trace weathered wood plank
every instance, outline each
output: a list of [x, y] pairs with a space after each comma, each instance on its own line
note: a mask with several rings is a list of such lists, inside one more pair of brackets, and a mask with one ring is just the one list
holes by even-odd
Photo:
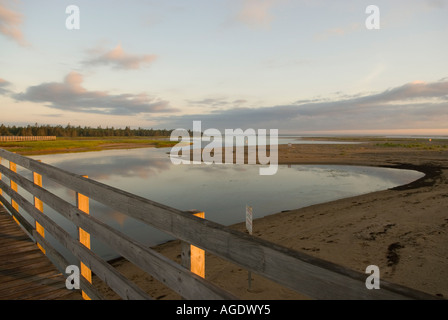
[[[80, 193], [76, 193], [76, 201], [78, 209], [88, 215], [90, 214], [89, 198]], [[78, 228], [79, 234], [79, 239], [80, 243], [84, 245], [86, 248], [91, 249], [91, 245], [90, 234], [81, 228]], [[81, 275], [90, 283], [92, 283], [92, 272], [81, 260], [80, 264], [81, 268]], [[83, 290], [82, 295], [85, 300], [92, 300]]]
[[[149, 224], [176, 237], [240, 265], [272, 280], [314, 298], [330, 299], [394, 299], [415, 298], [422, 299], [434, 297], [414, 290], [382, 281], [382, 290], [366, 290], [364, 282], [365, 275], [302, 253], [296, 252], [224, 227], [210, 221], [203, 221], [179, 210], [137, 196], [126, 192], [35, 161], [31, 159], [12, 154], [4, 150], [0, 150], [0, 156], [56, 181], [61, 184], [77, 192], [81, 192], [87, 196], [130, 216]], [[7, 171], [1, 171], [7, 174], [11, 179], [11, 174]]]
[[292, 289], [314, 298], [321, 299], [403, 299], [407, 298], [430, 299], [436, 298], [421, 292], [383, 281], [381, 290], [365, 290], [365, 274], [353, 271], [317, 258], [276, 245], [261, 239], [252, 237], [243, 233], [232, 230], [213, 222], [193, 217], [189, 214], [92, 180], [86, 179], [74, 174], [0, 149], [0, 156], [51, 179], [77, 192], [81, 192], [89, 197], [121, 212], [155, 227], [183, 241], [190, 243]]
[[[26, 255], [19, 254], [15, 254], [1, 255], [0, 258], [0, 268], [3, 266], [8, 266], [6, 265], [12, 264], [19, 263], [28, 259], [40, 258], [42, 256], [38, 253], [34, 252], [24, 256]], [[0, 242], [2, 245], [3, 243], [4, 242]]]
[[[9, 161], [9, 167], [11, 171], [16, 172], [17, 172], [17, 166], [15, 162]], [[12, 180], [10, 180], [10, 188], [16, 192], [18, 191], [18, 187], [16, 183]], [[14, 209], [18, 212], [19, 211], [19, 207], [17, 203], [13, 200], [11, 200], [11, 204]], [[19, 224], [20, 224], [19, 220], [15, 217], [13, 217], [15, 221]]]
[[[12, 292], [9, 294], [2, 297], [2, 299], [7, 300], [30, 300], [28, 299], [36, 300], [44, 297], [48, 297], [48, 295], [53, 295], [55, 291], [59, 291], [63, 290], [67, 291], [64, 286], [59, 285], [54, 287], [52, 286], [56, 282], [50, 283], [52, 282], [41, 283], [45, 281], [41, 279], [42, 282], [40, 282], [37, 284], [30, 285], [28, 288], [24, 288], [16, 292]], [[60, 283], [62, 281], [57, 281]]]
[[[43, 254], [29, 237], [25, 235], [24, 230], [14, 221], [10, 215], [6, 213], [4, 207], [0, 206], [0, 248], [5, 249], [0, 256], [0, 300], [34, 299], [53, 299], [53, 297], [64, 297], [69, 294], [73, 297], [77, 297], [73, 293], [66, 289], [64, 279], [47, 258]], [[14, 241], [21, 243], [18, 247], [28, 246], [31, 250], [24, 252], [18, 252], [13, 245]]]
[[[203, 278], [205, 278], [205, 251], [195, 246], [191, 245], [190, 248], [190, 270], [194, 273], [198, 275]], [[205, 216], [204, 212], [196, 212], [198, 213], [193, 213], [194, 216], [204, 219], [206, 217]]]
[[[181, 265], [186, 268], [190, 270], [194, 273], [205, 279], [205, 251], [190, 244], [185, 242], [181, 242]], [[193, 215], [205, 219], [205, 212], [200, 212], [196, 210], [187, 211]]]
[[158, 280], [164, 283], [185, 298], [196, 299], [236, 299], [236, 297], [215, 286], [186, 270], [176, 263], [125, 235], [96, 219], [86, 214], [77, 208], [44, 189], [34, 185], [24, 178], [10, 172], [6, 172], [17, 180], [19, 185], [26, 190], [36, 195], [51, 207], [78, 226], [95, 235], [97, 239], [106, 243], [119, 254], [135, 264], [150, 274]]
[[[31, 224], [21, 215], [15, 210], [14, 206], [10, 203], [1, 195], [0, 196], [0, 202], [2, 202], [4, 207], [10, 212], [15, 222], [19, 221], [19, 225], [27, 234], [31, 235], [33, 231], [33, 228]], [[5, 185], [3, 181], [1, 180], [0, 179], [0, 183], [2, 183]], [[0, 165], [0, 168], [4, 168], [4, 167]]]
[[[2, 164], [2, 159], [0, 156], [0, 167]], [[2, 180], [2, 175], [0, 172], [0, 180]], [[2, 194], [2, 189], [0, 189], [0, 197]], [[2, 204], [0, 201], [0, 209], [2, 205]]]
[[34, 244], [32, 243], [14, 243], [14, 244], [4, 248], [0, 249], [0, 255], [6, 255], [11, 252], [25, 254], [28, 252], [30, 252], [34, 251]]
[[[20, 296], [21, 293], [28, 292], [32, 292], [36, 295], [35, 291], [44, 287], [49, 286], [51, 290], [65, 288], [65, 285], [63, 281], [61, 281], [61, 276], [56, 274], [53, 272], [48, 272], [47, 274], [43, 273], [38, 276], [31, 277], [25, 278], [21, 278], [15, 281], [11, 281], [5, 284], [8, 286], [2, 286], [0, 292], [0, 297], [6, 297], [12, 295]], [[44, 277], [40, 276], [43, 274], [47, 275]]]
[[[14, 271], [23, 270], [21, 269], [27, 266], [33, 266], [37, 265], [42, 261], [41, 256], [36, 256], [33, 251], [29, 254], [25, 255], [20, 255], [22, 256], [21, 261], [17, 261], [17, 259], [13, 260], [11, 263], [9, 259], [8, 263], [3, 263], [1, 266], [0, 264], [0, 268], [2, 275], [8, 274], [5, 271], [9, 270]], [[49, 265], [52, 266], [51, 262]], [[6, 255], [5, 258], [7, 258]]]
[[[6, 244], [10, 244], [16, 246], [21, 246], [26, 245], [31, 242], [32, 243], [34, 242], [28, 237], [24, 235], [23, 231], [19, 229], [15, 232], [8, 231], [10, 232], [1, 234], [4, 236], [0, 237], [0, 238], [3, 244], [5, 244], [6, 245], [1, 248], [0, 247], [0, 251], [6, 249], [7, 249]], [[11, 250], [8, 251], [11, 252]]]
[[131, 299], [135, 300], [146, 299], [152, 299], [147, 293], [142, 290], [107, 263], [101, 260], [98, 256], [74, 239], [63, 229], [46, 216], [41, 214], [35, 207], [19, 194], [14, 191], [7, 185], [0, 180], [0, 186], [4, 192], [17, 202], [32, 218], [36, 220], [51, 234], [76, 257], [85, 263], [98, 277], [104, 281], [118, 294], [124, 299]]
[[[56, 267], [61, 273], [65, 277], [66, 268], [70, 265], [68, 261], [57, 251], [34, 229], [33, 235], [36, 239], [46, 251], [46, 255], [51, 258], [54, 263]], [[92, 284], [82, 277], [80, 279], [80, 288], [91, 298], [95, 300], [105, 300], [103, 296], [98, 292], [96, 288], [91, 285]]]
[[67, 290], [56, 289], [54, 290], [37, 295], [35, 295], [29, 298], [24, 299], [27, 300], [43, 300], [41, 299], [50, 300], [54, 300], [65, 299], [65, 297], [70, 297], [69, 300], [79, 300], [76, 295], [75, 295], [71, 292]]
[[[24, 236], [22, 231], [22, 235], [16, 235], [12, 234], [4, 235], [0, 235], [1, 240], [0, 240], [2, 244], [6, 247], [6, 246], [13, 245], [18, 242], [19, 243], [21, 243], [28, 240], [29, 241], [31, 241], [29, 237], [25, 235]], [[2, 224], [1, 221], [0, 224]]]
[[57, 278], [60, 283], [63, 284], [63, 282], [60, 274], [56, 274], [53, 270], [42, 272], [35, 275], [30, 275], [27, 277], [18, 278], [13, 280], [2, 283], [0, 287], [0, 296], [10, 295], [10, 293], [20, 289], [21, 286], [29, 286], [35, 283], [40, 283], [40, 282], [50, 278]]
[[54, 266], [48, 261], [42, 260], [31, 265], [28, 263], [17, 268], [3, 269], [0, 276], [1, 281], [4, 282], [20, 278], [38, 274], [41, 272], [52, 271], [50, 270], [55, 270]]
[[[15, 229], [11, 226], [7, 225], [4, 229], [2, 229], [3, 232], [7, 232], [13, 230], [17, 230]], [[8, 219], [3, 219], [5, 220], [0, 221], [0, 223], [4, 223], [2, 222], [8, 223], [8, 220], [12, 217], [8, 216]]]
[[[39, 173], [33, 172], [33, 180], [35, 184], [41, 187], [42, 187], [42, 177]], [[34, 197], [34, 204], [37, 209], [41, 212], [43, 213], [44, 209], [43, 202], [39, 199], [36, 197]], [[45, 231], [43, 227], [36, 221], [35, 224], [35, 228], [39, 234], [41, 234], [45, 239]], [[43, 252], [45, 255], [45, 251], [42, 246], [38, 243], [38, 246]]]

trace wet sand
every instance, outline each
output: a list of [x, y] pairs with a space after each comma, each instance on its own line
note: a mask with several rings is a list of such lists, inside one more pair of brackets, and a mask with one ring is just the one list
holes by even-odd
[[[417, 170], [426, 173], [425, 177], [404, 186], [279, 213], [254, 220], [254, 236], [333, 262], [363, 273], [368, 265], [378, 265], [382, 279], [448, 299], [448, 150], [445, 146], [448, 141], [431, 142], [427, 141], [416, 147], [405, 147], [413, 142], [408, 140], [394, 147], [381, 145], [385, 141], [376, 141], [353, 145], [321, 144], [296, 144], [291, 147], [284, 145], [279, 146], [279, 164], [328, 164], [374, 166]], [[247, 271], [210, 254], [206, 254], [206, 278], [243, 299], [282, 299], [307, 299], [302, 296], [253, 274], [252, 289], [248, 290]], [[112, 264], [157, 299], [180, 299], [177, 295], [125, 260], [117, 259]], [[175, 261], [180, 261], [180, 241], [171, 241], [154, 248]], [[101, 285], [96, 284], [107, 297], [113, 299], [115, 294]], [[240, 223], [230, 227], [245, 232], [245, 223]]]

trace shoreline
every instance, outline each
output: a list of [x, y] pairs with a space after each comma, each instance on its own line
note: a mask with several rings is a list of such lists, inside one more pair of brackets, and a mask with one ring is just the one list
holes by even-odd
[[[297, 144], [290, 148], [286, 145], [279, 145], [279, 164], [310, 164], [372, 166], [422, 171], [425, 176], [408, 184], [389, 189], [277, 213], [253, 220], [254, 235], [282, 246], [309, 254], [363, 273], [368, 265], [379, 265], [382, 279], [444, 298], [448, 298], [448, 249], [445, 245], [448, 241], [448, 216], [445, 203], [448, 196], [448, 151], [413, 148], [389, 148], [370, 143], [359, 145], [323, 145]], [[252, 289], [247, 289], [247, 271], [210, 254], [206, 253], [206, 279], [244, 299], [253, 300], [273, 300], [306, 299], [308, 298], [253, 274]], [[135, 281], [140, 286], [157, 299], [181, 299], [177, 295], [124, 259], [120, 258], [110, 261], [112, 265]], [[174, 261], [180, 262], [180, 241], [173, 240], [153, 248]], [[117, 298], [113, 292], [98, 283], [98, 288], [110, 299]], [[228, 227], [245, 233], [245, 223], [238, 223]]]

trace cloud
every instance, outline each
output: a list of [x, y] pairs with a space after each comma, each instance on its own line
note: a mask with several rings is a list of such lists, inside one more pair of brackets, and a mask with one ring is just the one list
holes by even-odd
[[378, 94], [369, 96], [370, 97], [359, 98], [359, 99], [369, 103], [378, 102], [384, 102], [405, 101], [420, 98], [436, 98], [444, 100], [448, 100], [448, 81], [440, 81], [436, 82], [428, 83], [421, 81], [414, 81], [401, 86], [390, 89]]
[[447, 5], [447, 1], [445, 0], [426, 0], [425, 3], [428, 7], [433, 8], [439, 9], [445, 7]]
[[99, 65], [103, 65], [110, 66], [116, 69], [125, 69], [129, 70], [134, 69], [139, 69], [146, 65], [149, 65], [157, 59], [157, 56], [152, 54], [150, 55], [138, 55], [130, 54], [125, 52], [120, 44], [112, 50], [105, 52], [100, 52], [98, 55], [98, 50], [91, 50], [91, 52], [95, 54], [95, 56], [83, 62], [83, 64], [93, 66]]
[[179, 117], [158, 118], [164, 126], [175, 128], [191, 128], [193, 120], [201, 120], [204, 128], [216, 128], [220, 130], [234, 128], [275, 129], [298, 132], [309, 131], [387, 129], [412, 129], [445, 128], [448, 121], [448, 81], [441, 81], [429, 83], [415, 81], [382, 92], [361, 96], [357, 95], [347, 96], [340, 100], [302, 100], [295, 104], [257, 108], [238, 108], [216, 111], [206, 114], [198, 114]]
[[0, 79], [0, 95], [4, 95], [10, 93], [10, 90], [4, 88], [10, 85], [11, 83], [1, 78]]
[[277, 0], [243, 0], [241, 9], [239, 11], [236, 16], [236, 20], [254, 28], [265, 28], [269, 27], [274, 18], [272, 14], [272, 10], [276, 5], [283, 1]]
[[241, 99], [234, 100], [230, 101], [226, 99], [222, 98], [204, 98], [206, 99], [198, 100], [188, 100], [187, 102], [190, 104], [199, 105], [203, 105], [215, 108], [218, 107], [225, 107], [230, 105], [233, 106], [237, 106], [243, 104], [247, 102], [247, 100]]
[[103, 91], [89, 91], [82, 86], [83, 80], [83, 76], [76, 72], [71, 72], [65, 78], [63, 82], [59, 83], [55, 82], [42, 84], [30, 87], [24, 93], [16, 94], [12, 97], [19, 101], [27, 101], [39, 103], [48, 103], [47, 107], [67, 111], [91, 113], [114, 115], [136, 115], [146, 113], [153, 113], [174, 112], [178, 110], [171, 108], [168, 101], [154, 99], [145, 94], [126, 94], [112, 95]]
[[19, 44], [23, 46], [27, 45], [23, 35], [21, 29], [23, 18], [22, 14], [7, 8], [1, 1], [0, 4], [0, 33], [9, 38], [15, 41]]
[[352, 23], [352, 24], [342, 27], [337, 27], [328, 29], [314, 35], [314, 39], [318, 41], [322, 41], [332, 37], [339, 36], [343, 36], [357, 31], [362, 29], [362, 25], [359, 23]]

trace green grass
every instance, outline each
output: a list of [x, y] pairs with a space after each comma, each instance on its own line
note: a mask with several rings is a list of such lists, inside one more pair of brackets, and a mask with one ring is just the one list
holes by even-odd
[[386, 142], [384, 143], [380, 143], [374, 144], [379, 147], [394, 148], [408, 148], [413, 149], [434, 150], [446, 150], [448, 147], [447, 143], [442, 145], [441, 144], [421, 143], [423, 142], [411, 143], [398, 143]]
[[99, 151], [109, 147], [111, 145], [122, 145], [125, 149], [127, 144], [130, 147], [135, 147], [135, 145], [151, 145], [158, 148], [170, 147], [178, 143], [159, 139], [152, 139], [137, 137], [126, 138], [116, 137], [113, 138], [61, 138], [54, 141], [37, 141], [15, 142], [0, 142], [0, 147], [8, 150], [22, 154], [51, 153], [74, 152]]

